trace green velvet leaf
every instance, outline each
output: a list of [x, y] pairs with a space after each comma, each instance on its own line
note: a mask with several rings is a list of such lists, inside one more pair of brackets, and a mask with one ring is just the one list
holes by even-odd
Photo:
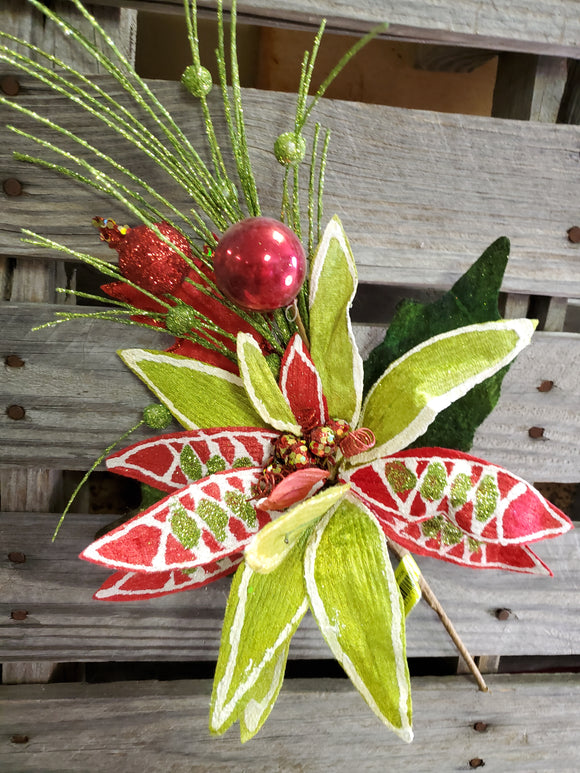
[[117, 352], [125, 364], [140, 378], [186, 429], [235, 426], [263, 427], [267, 426], [253, 407], [246, 393], [241, 379], [225, 370], [190, 359], [166, 352], [137, 349], [130, 349]]
[[310, 280], [310, 353], [320, 376], [331, 417], [344, 419], [354, 426], [357, 422], [361, 406], [363, 374], [362, 363], [353, 335], [349, 312], [357, 285], [356, 266], [345, 234], [339, 219], [335, 216], [328, 225], [321, 240], [312, 264]]
[[350, 484], [332, 486], [320, 492], [290, 508], [277, 518], [266, 525], [257, 533], [245, 550], [245, 561], [254, 571], [262, 573], [269, 573], [276, 569], [302, 535], [305, 529], [321, 518], [347, 494], [350, 488]]
[[[428, 305], [405, 299], [399, 306], [382, 342], [370, 354], [364, 365], [364, 385], [366, 394], [388, 366], [407, 351], [430, 337], [463, 326], [500, 319], [498, 307], [498, 298], [510, 248], [509, 240], [504, 236], [495, 241], [442, 298]], [[418, 447], [442, 446], [467, 451], [471, 448], [475, 431], [497, 404], [503, 378], [509, 366], [480, 384], [439, 414], [425, 433], [411, 445]]]
[[388, 555], [386, 539], [374, 516], [359, 502], [350, 496], [341, 502], [334, 513], [324, 518], [315, 529], [305, 553], [305, 580], [312, 612], [329, 647], [361, 695], [376, 715], [405, 741], [412, 741], [410, 683], [406, 657], [404, 612], [402, 600]]
[[439, 412], [467, 393], [473, 387], [506, 366], [530, 341], [535, 325], [531, 320], [521, 319], [483, 323], [464, 327], [441, 334], [424, 342], [406, 353], [389, 367], [368, 394], [362, 409], [361, 424], [374, 432], [377, 444], [371, 450], [353, 457], [350, 461], [356, 464], [398, 452], [416, 440], [427, 428]]
[[265, 666], [252, 690], [252, 694], [241, 712], [239, 712], [240, 734], [241, 742], [244, 743], [252, 738], [260, 729], [269, 715], [275, 703], [283, 683], [286, 664], [290, 643], [281, 647], [277, 656], [272, 662]]
[[[234, 576], [226, 609], [210, 707], [210, 731], [214, 734], [221, 734], [248, 709], [249, 713], [244, 720], [248, 733], [255, 726], [254, 733], [265, 719], [277, 694], [278, 682], [272, 687], [281, 658], [288, 647], [291, 638], [308, 607], [303, 574], [303, 560], [305, 544], [311, 532], [307, 531], [276, 570], [266, 575], [256, 573], [243, 562]], [[249, 704], [254, 700], [259, 708]]]
[[237, 342], [237, 354], [240, 371], [246, 391], [255, 409], [266, 424], [282, 432], [289, 432], [297, 435], [301, 434], [301, 427], [296, 421], [288, 402], [282, 393], [264, 356], [257, 342], [251, 335], [244, 333], [238, 333]]

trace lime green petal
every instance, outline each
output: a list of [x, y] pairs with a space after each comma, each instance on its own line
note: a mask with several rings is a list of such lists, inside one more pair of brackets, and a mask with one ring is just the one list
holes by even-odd
[[309, 525], [319, 519], [341, 500], [348, 492], [351, 484], [344, 484], [331, 487], [301, 502], [288, 510], [282, 515], [268, 524], [257, 533], [245, 550], [245, 561], [255, 571], [259, 573], [268, 574], [277, 568]]
[[130, 349], [117, 352], [122, 360], [146, 385], [171, 412], [178, 421], [187, 429], [233, 426], [263, 427], [267, 426], [254, 409], [247, 396], [241, 379], [228, 371], [184, 357], [165, 352], [137, 349]]
[[285, 669], [289, 648], [289, 643], [281, 648], [276, 658], [264, 668], [252, 691], [252, 696], [248, 701], [239, 717], [241, 742], [244, 743], [249, 740], [260, 730], [270, 713], [275, 703], [283, 683]]
[[401, 597], [389, 559], [384, 535], [373, 515], [350, 495], [337, 508], [335, 512], [325, 517], [316, 527], [306, 550], [305, 559], [305, 580], [312, 612], [328, 645], [358, 691], [376, 715], [406, 742], [412, 741], [410, 682], [406, 656], [404, 611]]
[[297, 435], [301, 434], [301, 427], [296, 421], [289, 404], [276, 382], [266, 359], [263, 355], [257, 342], [251, 335], [239, 332], [237, 339], [237, 354], [240, 371], [246, 391], [255, 409], [267, 424], [282, 432], [290, 432]]
[[406, 447], [424, 432], [439, 412], [467, 393], [471, 388], [487, 379], [514, 359], [521, 350], [529, 344], [536, 322], [526, 319], [518, 319], [477, 324], [456, 329], [431, 338], [412, 349], [390, 365], [369, 393], [363, 406], [360, 424], [372, 430], [376, 438], [376, 446], [371, 450], [350, 459], [350, 463], [357, 464], [394, 453]]
[[330, 417], [344, 419], [352, 425], [357, 423], [361, 404], [363, 380], [363, 364], [355, 342], [350, 320], [349, 310], [357, 288], [357, 276], [355, 262], [340, 220], [335, 216], [328, 225], [319, 244], [312, 266], [310, 280], [310, 352], [321, 379]]
[[286, 560], [273, 572], [267, 575], [257, 574], [243, 562], [234, 576], [226, 609], [210, 709], [210, 732], [221, 735], [237, 719], [242, 718], [248, 732], [257, 732], [275, 699], [279, 682], [273, 684], [280, 675], [276, 670], [282, 668], [280, 660], [308, 607], [303, 576], [303, 558], [308, 532], [289, 554]]

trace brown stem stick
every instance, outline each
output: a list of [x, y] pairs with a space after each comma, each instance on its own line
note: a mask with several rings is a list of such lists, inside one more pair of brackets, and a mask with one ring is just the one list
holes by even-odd
[[296, 315], [294, 320], [298, 328], [299, 334], [303, 341], [305, 345], [307, 350], [311, 349], [307, 333], [302, 319], [298, 307], [297, 302], [298, 301], [294, 300], [292, 308]]
[[[421, 574], [419, 581], [423, 597], [432, 609], [436, 612], [449, 635], [476, 680], [480, 691], [487, 692], [488, 688], [484, 679], [478, 667], [462, 641], [459, 635], [428, 583]], [[396, 555], [401, 559], [409, 552], [401, 547], [390, 541], [389, 546]]]

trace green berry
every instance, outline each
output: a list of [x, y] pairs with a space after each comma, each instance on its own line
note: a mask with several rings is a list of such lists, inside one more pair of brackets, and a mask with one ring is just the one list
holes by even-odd
[[198, 97], [206, 96], [211, 90], [213, 84], [211, 74], [206, 68], [201, 66], [196, 68], [194, 65], [189, 65], [185, 70], [181, 78], [181, 82], [193, 96]]
[[165, 429], [172, 421], [172, 415], [167, 407], [162, 404], [151, 404], [143, 410], [143, 419], [148, 426], [153, 429]]
[[306, 143], [303, 137], [292, 132], [287, 132], [278, 136], [274, 145], [274, 154], [279, 163], [286, 166], [300, 163], [304, 158], [306, 150]]
[[165, 326], [169, 332], [176, 336], [182, 336], [187, 334], [194, 327], [196, 319], [194, 309], [186, 305], [178, 305], [169, 310], [165, 319]]

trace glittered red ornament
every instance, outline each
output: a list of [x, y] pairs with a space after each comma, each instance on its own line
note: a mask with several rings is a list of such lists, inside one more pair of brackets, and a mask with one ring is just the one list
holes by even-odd
[[[158, 296], [171, 292], [180, 285], [189, 268], [187, 262], [149, 227], [142, 225], [132, 228], [117, 226], [114, 220], [95, 218], [93, 222], [99, 227], [101, 239], [108, 242], [110, 247], [119, 253], [119, 268], [123, 276], [140, 287]], [[158, 230], [191, 260], [191, 250], [188, 241], [181, 233], [167, 222], [156, 223]]]
[[298, 238], [287, 226], [276, 220], [264, 217], [256, 217], [247, 219], [231, 226], [224, 234], [216, 247], [213, 257], [216, 283], [223, 294], [242, 308], [257, 311], [270, 311], [289, 305], [296, 297], [303, 283], [306, 272], [306, 259], [303, 248]]

